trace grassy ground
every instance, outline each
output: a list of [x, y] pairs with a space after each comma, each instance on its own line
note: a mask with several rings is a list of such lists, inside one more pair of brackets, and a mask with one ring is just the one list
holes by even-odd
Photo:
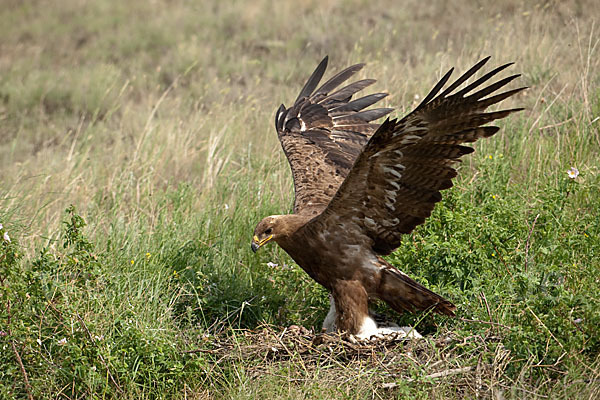
[[[593, 1], [464, 3], [426, 2], [307, 1], [303, 2], [75, 1], [8, 1], [0, 9], [0, 223], [12, 242], [0, 239], [0, 397], [5, 398], [285, 398], [539, 398], [598, 398], [600, 390], [600, 284], [600, 169], [600, 63], [597, 7]], [[487, 54], [498, 64], [513, 60], [529, 90], [509, 104], [528, 108], [503, 122], [500, 134], [475, 146], [477, 151], [464, 162], [457, 181], [427, 223], [408, 237], [390, 261], [458, 304], [457, 318], [405, 314], [399, 320], [427, 334], [424, 341], [360, 352], [327, 344], [310, 344], [282, 329], [293, 324], [318, 328], [327, 308], [326, 294], [274, 246], [254, 256], [249, 248], [252, 229], [262, 216], [291, 210], [291, 176], [273, 130], [273, 113], [282, 101], [289, 105], [310, 72], [326, 53], [334, 70], [361, 61], [369, 63], [361, 75], [379, 79], [374, 90], [389, 90], [386, 104], [396, 107], [398, 116], [411, 109], [451, 65], [462, 71]], [[575, 180], [566, 175], [570, 166], [581, 172]]]

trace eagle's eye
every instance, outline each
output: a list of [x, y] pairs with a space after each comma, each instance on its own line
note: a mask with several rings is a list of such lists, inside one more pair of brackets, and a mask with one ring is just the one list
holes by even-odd
[[268, 235], [272, 233], [272, 228], [267, 228], [269, 229], [266, 229], [264, 233]]

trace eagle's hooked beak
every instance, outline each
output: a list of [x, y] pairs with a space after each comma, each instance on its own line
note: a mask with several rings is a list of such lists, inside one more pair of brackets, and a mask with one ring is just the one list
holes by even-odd
[[259, 239], [257, 236], [254, 236], [251, 244], [251, 248], [253, 252], [255, 252], [261, 247], [273, 238], [273, 235], [271, 235], [261, 241]]

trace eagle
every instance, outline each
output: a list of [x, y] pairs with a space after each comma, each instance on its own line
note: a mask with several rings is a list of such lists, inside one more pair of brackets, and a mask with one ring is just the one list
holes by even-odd
[[408, 234], [429, 217], [436, 203], [442, 199], [440, 191], [451, 187], [461, 157], [475, 150], [462, 144], [493, 136], [500, 128], [484, 125], [524, 108], [485, 111], [491, 106], [527, 88], [522, 87], [497, 93], [520, 74], [512, 75], [491, 83], [487, 81], [514, 63], [501, 65], [475, 79], [476, 74], [491, 57], [484, 58], [446, 87], [454, 69], [447, 72], [413, 111], [401, 119], [387, 119], [381, 124], [374, 122], [392, 112], [393, 108], [368, 108], [385, 97], [388, 93], [377, 93], [354, 99], [354, 95], [374, 83], [372, 78], [344, 84], [365, 65], [353, 65], [336, 74], [319, 87], [329, 59], [325, 57], [310, 76], [291, 107], [280, 106], [275, 115], [275, 125], [279, 140], [290, 165], [294, 183], [295, 199], [292, 214], [268, 216], [260, 221], [254, 231], [251, 247], [254, 252], [267, 243], [276, 242], [313, 279], [329, 291], [331, 306], [323, 326], [327, 331], [338, 330], [364, 340], [389, 329], [378, 326], [369, 309], [370, 302], [381, 300], [398, 313], [428, 310], [452, 316], [456, 308], [451, 302], [420, 284], [382, 258], [400, 246], [402, 235]]

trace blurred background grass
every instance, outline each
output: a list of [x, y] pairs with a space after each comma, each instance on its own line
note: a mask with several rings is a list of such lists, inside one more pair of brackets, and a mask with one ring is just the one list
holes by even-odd
[[[512, 327], [500, 340], [512, 353], [512, 363], [488, 384], [488, 394], [569, 396], [586, 389], [592, 397], [598, 390], [598, 254], [600, 107], [597, 7], [594, 1], [538, 2], [349, 1], [256, 2], [185, 1], [6, 1], [0, 11], [0, 220], [11, 237], [18, 260], [5, 259], [5, 298], [13, 303], [13, 332], [34, 388], [40, 395], [54, 388], [65, 399], [102, 392], [103, 381], [110, 396], [199, 396], [250, 397], [258, 391], [283, 397], [330, 396], [331, 387], [319, 394], [312, 385], [280, 393], [281, 380], [249, 380], [242, 364], [217, 371], [209, 358], [182, 356], [181, 351], [201, 344], [205, 335], [263, 324], [319, 326], [327, 304], [326, 295], [275, 246], [254, 257], [248, 249], [252, 229], [262, 216], [291, 211], [292, 181], [272, 124], [274, 112], [281, 102], [289, 105], [316, 64], [329, 53], [331, 72], [356, 62], [368, 63], [359, 76], [379, 79], [372, 91], [390, 91], [385, 104], [396, 108], [398, 117], [409, 110], [451, 66], [462, 72], [484, 56], [491, 55], [493, 65], [516, 60], [514, 71], [523, 73], [519, 83], [531, 88], [506, 106], [525, 106], [527, 110], [499, 124], [504, 128], [492, 139], [476, 144], [477, 151], [465, 160], [456, 183], [428, 223], [409, 236], [391, 261], [456, 302], [464, 318], [493, 321]], [[432, 335], [451, 331], [460, 336], [486, 332], [490, 326], [429, 316], [419, 328]], [[12, 352], [2, 357], [5, 396], [27, 393]], [[408, 386], [406, 395], [445, 396], [461, 392], [448, 381], [447, 386]], [[369, 397], [382, 389], [362, 382], [343, 395]], [[96, 353], [85, 355], [90, 345], [86, 329], [106, 339], [96, 349], [106, 360], [101, 364]], [[81, 215], [88, 223], [71, 242], [67, 242], [73, 215]], [[61, 311], [55, 321], [39, 319], [49, 303]], [[574, 165], [582, 173], [575, 181], [568, 178], [565, 171]], [[107, 370], [117, 375], [118, 385], [106, 381]], [[421, 318], [408, 315], [401, 321], [413, 325]], [[55, 346], [65, 336], [74, 347]], [[75, 247], [74, 243], [91, 242], [92, 249]], [[86, 277], [83, 281], [72, 275], [73, 267]], [[71, 203], [78, 210], [63, 214]], [[30, 287], [39, 287], [33, 301]], [[157, 364], [154, 354], [165, 356]]]

